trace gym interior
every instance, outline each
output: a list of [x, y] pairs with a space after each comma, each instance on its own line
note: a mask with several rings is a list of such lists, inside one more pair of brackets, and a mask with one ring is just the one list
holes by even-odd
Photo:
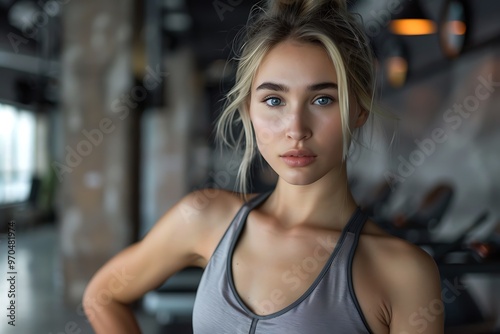
[[[213, 139], [214, 122], [222, 109], [224, 95], [234, 82], [236, 66], [232, 43], [258, 1], [246, 0], [0, 0], [0, 224], [0, 333], [94, 333], [81, 306], [84, 289], [96, 270], [119, 251], [143, 237], [169, 208], [190, 191], [208, 188], [235, 189], [238, 157], [229, 149], [218, 150]], [[389, 114], [369, 130], [348, 160], [349, 181], [356, 200], [383, 229], [421, 247], [434, 257], [441, 273], [446, 333], [500, 333], [500, 1], [488, 0], [348, 0], [349, 9], [358, 14], [374, 49], [379, 107]], [[132, 305], [144, 333], [192, 333], [191, 317], [195, 294], [202, 272], [200, 268], [186, 268]], [[254, 193], [272, 189], [277, 176], [268, 167], [256, 169], [249, 186]]]

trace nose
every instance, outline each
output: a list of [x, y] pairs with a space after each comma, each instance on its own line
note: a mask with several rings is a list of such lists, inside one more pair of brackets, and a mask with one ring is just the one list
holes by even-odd
[[288, 121], [286, 133], [286, 138], [297, 141], [305, 140], [311, 137], [312, 133], [311, 129], [308, 123], [306, 113], [302, 111], [294, 112], [288, 115]]

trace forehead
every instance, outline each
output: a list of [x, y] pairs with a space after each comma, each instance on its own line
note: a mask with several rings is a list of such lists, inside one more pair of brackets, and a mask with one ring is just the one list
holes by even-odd
[[254, 88], [261, 83], [267, 81], [277, 81], [293, 88], [301, 88], [319, 82], [326, 82], [330, 81], [337, 82], [337, 74], [334, 65], [324, 47], [320, 45], [308, 43], [303, 43], [295, 41], [285, 41], [274, 46], [263, 58], [255, 74], [252, 86]]

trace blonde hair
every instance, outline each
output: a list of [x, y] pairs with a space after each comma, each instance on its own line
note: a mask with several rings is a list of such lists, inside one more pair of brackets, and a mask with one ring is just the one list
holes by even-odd
[[[227, 145], [230, 149], [239, 150], [244, 147], [242, 160], [237, 173], [239, 192], [246, 198], [249, 167], [256, 153], [255, 137], [247, 108], [247, 103], [251, 93], [251, 85], [258, 68], [265, 55], [276, 45], [287, 40], [322, 45], [332, 61], [337, 73], [343, 138], [343, 159], [346, 159], [353, 133], [349, 127], [350, 96], [352, 95], [361, 109], [366, 110], [371, 118], [375, 79], [372, 50], [362, 26], [355, 14], [349, 12], [345, 1], [339, 0], [269, 0], [267, 8], [254, 7], [246, 26], [238, 36], [243, 39], [243, 43], [237, 51], [240, 55], [234, 58], [238, 62], [235, 84], [227, 94], [223, 110], [216, 122], [216, 137], [220, 146]], [[235, 136], [234, 125], [241, 125], [243, 130]]]

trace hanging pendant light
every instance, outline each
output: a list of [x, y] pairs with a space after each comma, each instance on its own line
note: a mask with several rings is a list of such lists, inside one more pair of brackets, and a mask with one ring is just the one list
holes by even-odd
[[394, 88], [401, 88], [407, 81], [409, 63], [408, 60], [408, 52], [406, 46], [401, 39], [396, 36], [388, 38], [383, 45], [382, 49], [384, 54], [384, 69], [385, 75], [390, 86]]
[[441, 16], [439, 30], [440, 44], [443, 52], [447, 57], [452, 58], [459, 56], [466, 44], [468, 35], [468, 25], [469, 21], [468, 12], [465, 2], [462, 0], [448, 0], [445, 5]]
[[389, 28], [393, 34], [402, 35], [427, 35], [436, 33], [437, 29], [435, 22], [427, 17], [424, 13], [418, 0], [407, 0], [403, 5], [403, 9], [401, 13], [391, 20]]

